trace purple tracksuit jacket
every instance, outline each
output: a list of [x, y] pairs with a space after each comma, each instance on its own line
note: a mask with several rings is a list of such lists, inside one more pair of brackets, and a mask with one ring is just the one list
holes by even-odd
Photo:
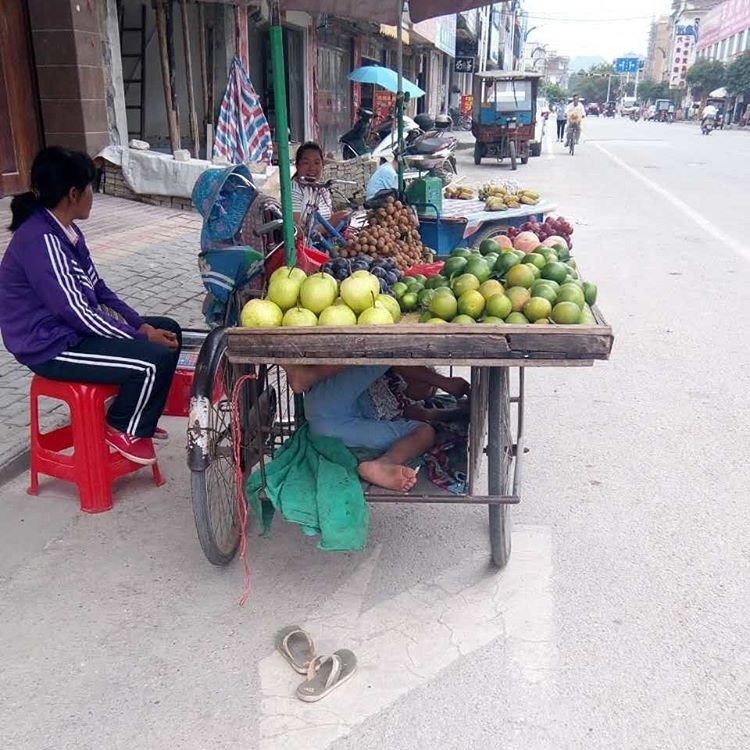
[[6, 348], [21, 363], [28, 366], [38, 365], [54, 358], [87, 337], [99, 337], [124, 339], [147, 338], [138, 329], [142, 323], [140, 316], [113, 293], [99, 277], [82, 234], [75, 226], [79, 240], [74, 245], [46, 210], [40, 208], [16, 230], [0, 263], [0, 330]]

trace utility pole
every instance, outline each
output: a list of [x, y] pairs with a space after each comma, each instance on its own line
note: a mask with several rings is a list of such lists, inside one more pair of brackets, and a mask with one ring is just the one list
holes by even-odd
[[608, 84], [606, 102], [610, 101], [611, 88], [611, 84], [612, 76], [610, 73], [608, 76]]
[[637, 101], [638, 86], [639, 78], [639, 70], [636, 70], [635, 74], [634, 93], [634, 97]]

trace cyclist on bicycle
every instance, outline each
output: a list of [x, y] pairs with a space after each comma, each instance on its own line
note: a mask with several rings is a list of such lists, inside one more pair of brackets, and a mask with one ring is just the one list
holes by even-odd
[[335, 227], [351, 213], [347, 210], [334, 212], [332, 195], [328, 188], [320, 184], [322, 174], [324, 158], [322, 148], [316, 142], [306, 142], [298, 148], [295, 159], [296, 171], [292, 181], [292, 203], [293, 217], [296, 224], [303, 229], [307, 226], [312, 215], [315, 211]]
[[575, 137], [575, 143], [577, 144], [580, 138], [582, 121], [586, 114], [584, 105], [580, 101], [578, 95], [573, 95], [572, 102], [568, 104], [565, 111], [567, 122], [567, 136], [566, 145], [569, 145], [569, 140], [571, 136]]

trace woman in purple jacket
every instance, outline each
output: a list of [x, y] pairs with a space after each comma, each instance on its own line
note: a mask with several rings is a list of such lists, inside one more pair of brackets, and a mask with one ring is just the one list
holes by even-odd
[[[121, 389], [107, 411], [107, 443], [117, 451], [136, 463], [151, 464], [157, 460], [152, 443], [176, 367], [181, 340], [180, 326], [169, 318], [143, 318], [108, 288], [97, 272], [82, 234], [74, 222], [89, 217], [92, 204], [95, 167], [89, 155], [56, 147], [44, 148], [34, 159], [31, 172], [32, 191], [15, 197], [11, 203], [13, 236], [0, 265], [0, 329], [6, 349], [34, 372], [48, 379], [119, 385]], [[167, 436], [162, 430], [156, 437]]]

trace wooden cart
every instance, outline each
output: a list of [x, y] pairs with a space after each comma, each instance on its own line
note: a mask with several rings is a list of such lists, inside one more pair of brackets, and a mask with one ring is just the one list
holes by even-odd
[[[192, 471], [194, 511], [199, 538], [209, 561], [220, 566], [232, 560], [239, 540], [235, 478], [267, 462], [299, 423], [294, 399], [285, 382], [284, 364], [420, 365], [470, 368], [472, 390], [469, 434], [467, 492], [462, 495], [449, 494], [428, 481], [422, 472], [414, 490], [402, 495], [371, 487], [364, 487], [369, 502], [444, 503], [486, 504], [489, 509], [490, 559], [501, 569], [510, 557], [510, 506], [520, 502], [524, 444], [524, 369], [531, 366], [587, 366], [609, 357], [613, 342], [612, 330], [595, 309], [596, 326], [511, 326], [411, 325], [341, 328], [218, 329], [205, 341], [196, 370], [189, 429], [189, 463]], [[239, 400], [238, 419], [232, 427], [228, 394], [234, 390]], [[238, 388], [239, 378], [249, 375]]]

